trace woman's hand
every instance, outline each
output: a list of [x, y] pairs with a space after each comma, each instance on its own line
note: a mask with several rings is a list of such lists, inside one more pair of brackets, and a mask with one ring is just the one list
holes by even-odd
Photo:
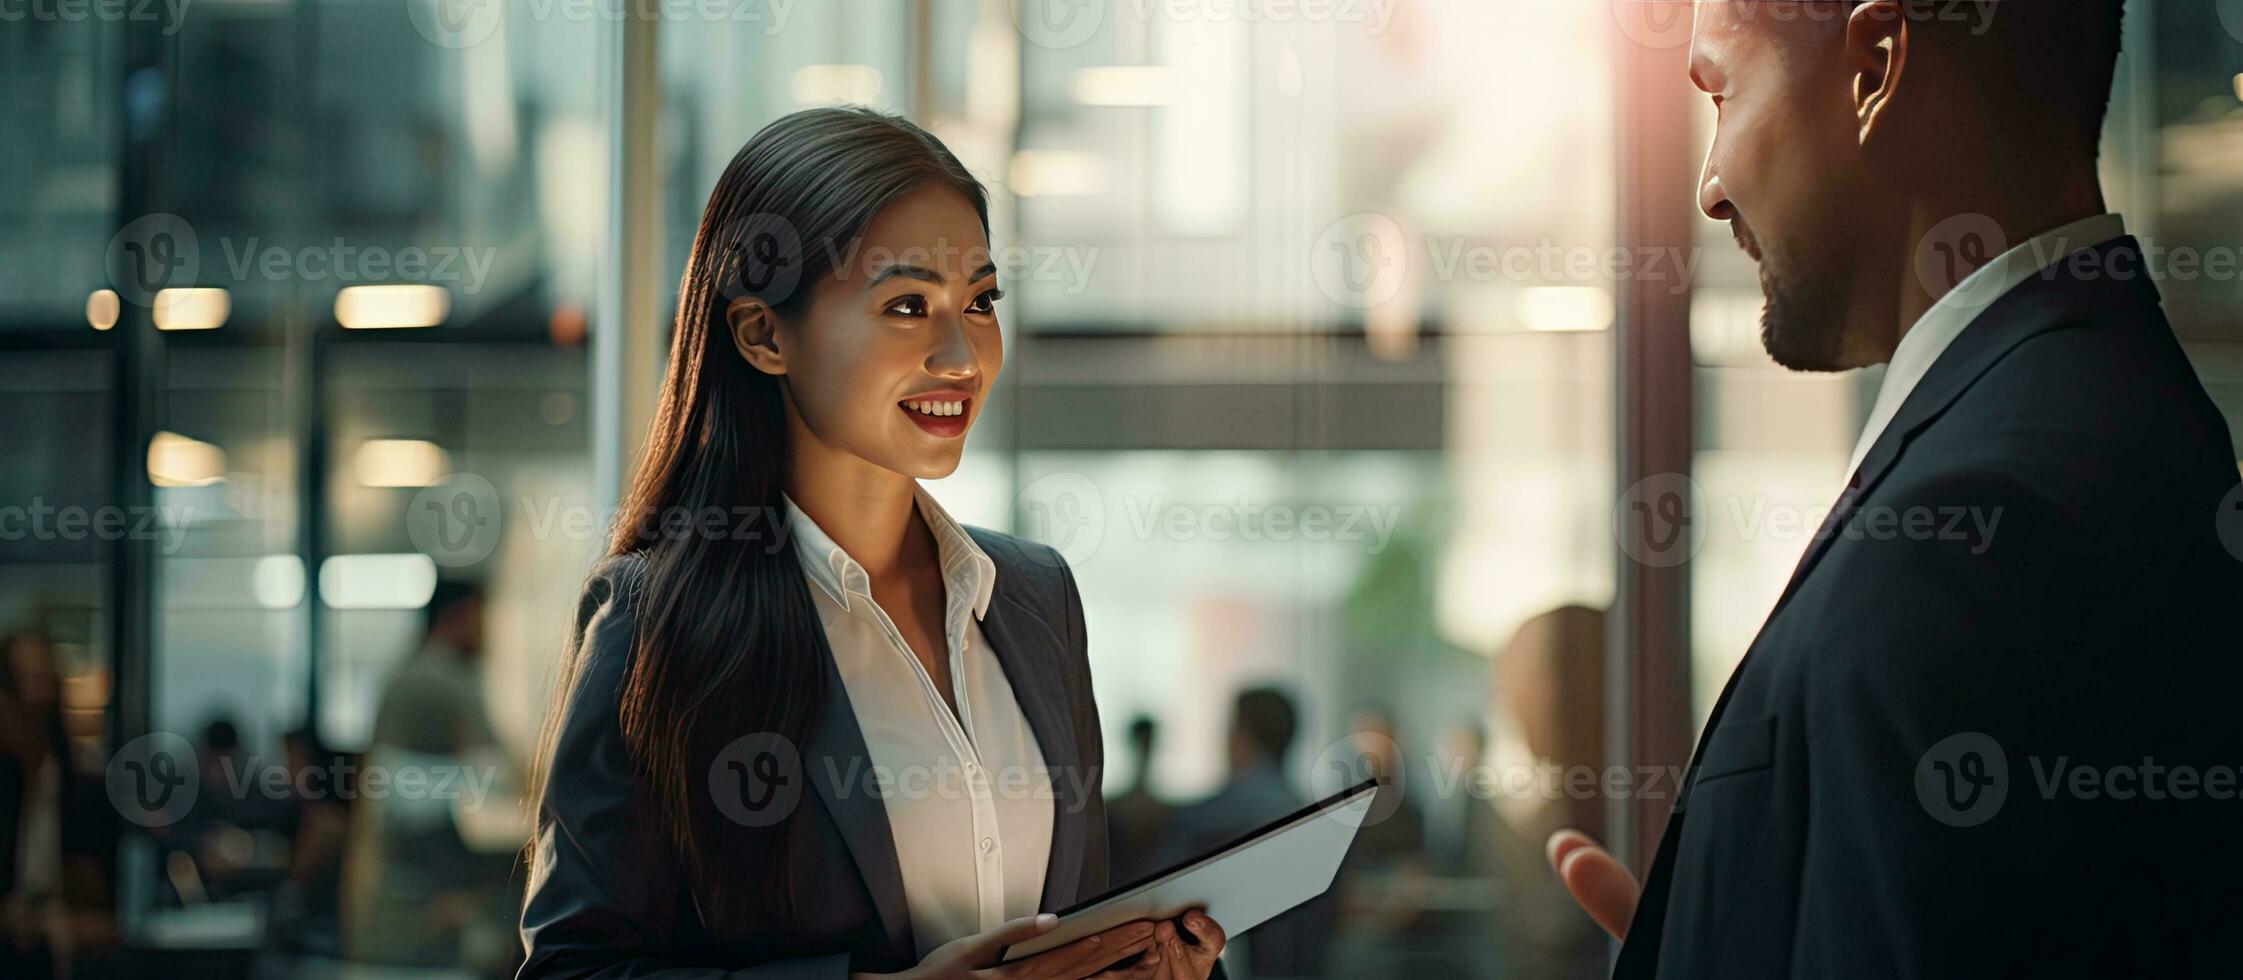
[[1091, 980], [1204, 980], [1209, 977], [1226, 943], [1226, 933], [1203, 911], [1193, 910], [1181, 917], [1181, 930], [1176, 922], [1162, 921], [1155, 928], [1155, 942], [1136, 963], [1096, 974]]
[[1056, 927], [1058, 917], [1047, 914], [1011, 920], [987, 932], [954, 940], [934, 950], [920, 964], [902, 973], [885, 975], [853, 974], [851, 980], [870, 980], [877, 975], [895, 980], [1081, 980], [1121, 960], [1152, 949], [1156, 941], [1156, 927], [1151, 922], [1133, 922], [1012, 963], [992, 966], [1006, 947], [1031, 939]]

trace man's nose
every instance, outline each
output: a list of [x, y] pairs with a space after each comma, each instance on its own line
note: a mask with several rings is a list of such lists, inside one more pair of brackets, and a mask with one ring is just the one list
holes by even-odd
[[1715, 170], [1710, 153], [1702, 169], [1698, 202], [1702, 212], [1708, 217], [1718, 221], [1731, 221], [1735, 216], [1735, 211], [1726, 194], [1721, 178]]

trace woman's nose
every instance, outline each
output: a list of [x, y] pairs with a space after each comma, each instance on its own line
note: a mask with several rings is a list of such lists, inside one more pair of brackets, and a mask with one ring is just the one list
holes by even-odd
[[939, 316], [934, 319], [934, 334], [937, 339], [925, 362], [925, 369], [934, 376], [955, 380], [970, 379], [978, 375], [979, 364], [977, 355], [958, 316]]

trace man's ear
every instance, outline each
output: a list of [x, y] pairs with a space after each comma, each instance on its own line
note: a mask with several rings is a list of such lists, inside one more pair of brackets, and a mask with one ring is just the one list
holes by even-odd
[[1866, 144], [1886, 117], [1896, 95], [1910, 48], [1910, 23], [1904, 0], [1876, 0], [1858, 6], [1847, 19], [1844, 53], [1854, 80], [1853, 99], [1857, 114], [1859, 141]]
[[783, 375], [787, 373], [785, 361], [778, 347], [778, 315], [769, 305], [753, 297], [742, 297], [731, 301], [726, 310], [726, 319], [733, 344], [741, 356], [754, 368], [768, 375]]

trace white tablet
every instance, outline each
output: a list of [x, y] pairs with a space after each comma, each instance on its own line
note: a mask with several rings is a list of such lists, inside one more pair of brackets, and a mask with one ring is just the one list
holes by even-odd
[[1232, 939], [1329, 889], [1378, 792], [1376, 780], [1367, 780], [1254, 831], [1221, 848], [1059, 912], [1060, 923], [1049, 932], [1008, 948], [1001, 959], [1009, 963], [1133, 921], [1173, 919], [1194, 908], [1203, 909]]

